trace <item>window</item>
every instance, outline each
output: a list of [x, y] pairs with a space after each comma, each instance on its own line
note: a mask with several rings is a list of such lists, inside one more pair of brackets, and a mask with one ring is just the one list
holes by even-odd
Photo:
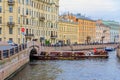
[[20, 0], [17, 1], [20, 3]]
[[20, 15], [20, 7], [18, 7], [18, 12]]
[[27, 26], [29, 23], [27, 18], [26, 21]]
[[26, 15], [28, 15], [28, 9], [26, 9]]
[[9, 27], [9, 34], [13, 34], [13, 28]]
[[28, 29], [26, 29], [26, 34], [28, 34]]
[[0, 34], [2, 34], [2, 28], [0, 28]]
[[18, 35], [20, 35], [20, 28], [18, 28]]
[[0, 38], [0, 41], [2, 41], [2, 38]]
[[12, 13], [13, 11], [13, 6], [9, 6], [9, 12]]
[[20, 17], [18, 17], [18, 24], [20, 24]]
[[24, 15], [24, 7], [22, 10], [22, 14]]
[[22, 0], [22, 4], [24, 4], [24, 0]]
[[13, 38], [9, 38], [9, 41], [13, 41]]
[[2, 13], [2, 6], [0, 6], [0, 13]]
[[2, 17], [0, 17], [0, 24], [2, 24]]
[[13, 22], [13, 16], [9, 16], [9, 22]]
[[13, 0], [8, 0], [9, 2], [13, 2]]
[[26, 5], [30, 4], [29, 3], [28, 0], [26, 0]]

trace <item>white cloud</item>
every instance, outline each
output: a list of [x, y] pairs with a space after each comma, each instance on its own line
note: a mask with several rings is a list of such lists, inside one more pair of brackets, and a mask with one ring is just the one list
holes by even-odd
[[64, 11], [66, 10], [73, 11], [77, 11], [75, 12], [79, 11], [87, 12], [91, 11], [89, 12], [96, 11], [115, 11], [113, 10], [117, 9], [117, 7], [113, 1], [109, 0], [60, 0], [60, 4], [61, 8], [60, 6], [60, 11]]
[[[106, 16], [110, 17], [111, 15], [113, 16], [111, 17], [118, 16], [120, 13], [120, 9], [119, 4], [120, 6], [120, 0], [60, 0], [60, 13], [63, 12], [67, 12], [65, 11], [69, 12], [67, 11], [74, 13], [81, 13], [85, 14], [89, 16], [96, 16], [97, 18], [97, 16], [102, 18], [102, 17]], [[114, 15], [112, 15], [114, 13], [118, 13]]]

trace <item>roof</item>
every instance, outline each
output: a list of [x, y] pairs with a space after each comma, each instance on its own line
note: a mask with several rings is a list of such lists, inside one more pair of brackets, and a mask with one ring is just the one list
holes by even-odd
[[74, 17], [75, 15], [77, 19], [82, 19], [92, 21], [96, 21], [91, 19], [92, 18], [87, 17], [84, 15], [78, 14], [74, 14]]
[[78, 24], [78, 22], [75, 22], [68, 19], [69, 20], [65, 19], [59, 19], [59, 22], [64, 22], [72, 24]]

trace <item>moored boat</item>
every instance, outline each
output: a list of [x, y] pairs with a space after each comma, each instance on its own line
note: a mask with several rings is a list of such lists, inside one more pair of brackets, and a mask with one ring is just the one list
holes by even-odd
[[116, 49], [112, 47], [107, 47], [106, 46], [105, 51], [114, 51]]
[[42, 60], [77, 60], [75, 59], [79, 60], [77, 59], [90, 58], [108, 58], [108, 52], [103, 50], [94, 52], [90, 51], [92, 52], [88, 51], [56, 51], [48, 52], [44, 52], [44, 55], [43, 52], [38, 56], [36, 56], [37, 59]]

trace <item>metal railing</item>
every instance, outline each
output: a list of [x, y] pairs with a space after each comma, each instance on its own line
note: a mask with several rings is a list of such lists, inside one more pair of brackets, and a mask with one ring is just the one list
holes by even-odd
[[0, 53], [0, 60], [2, 60], [6, 58], [10, 58], [9, 57], [14, 55], [20, 52], [21, 51], [26, 49], [27, 48], [27, 44], [22, 44], [20, 45], [15, 47], [8, 50], [1, 50]]

